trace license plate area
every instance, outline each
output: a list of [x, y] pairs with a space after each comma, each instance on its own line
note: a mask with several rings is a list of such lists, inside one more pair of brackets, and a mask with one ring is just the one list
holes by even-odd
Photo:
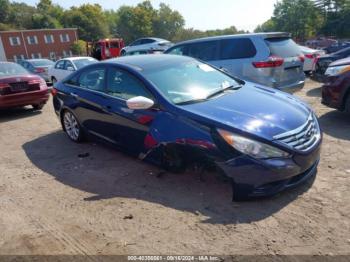
[[10, 90], [13, 92], [20, 92], [27, 91], [29, 88], [29, 86], [27, 82], [20, 82], [16, 83], [11, 83], [10, 86]]

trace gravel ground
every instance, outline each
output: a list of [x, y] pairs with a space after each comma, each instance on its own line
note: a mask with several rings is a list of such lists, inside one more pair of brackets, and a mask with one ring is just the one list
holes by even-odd
[[[157, 176], [159, 169], [103, 145], [91, 142], [83, 144], [71, 143], [61, 129], [50, 102], [41, 113], [26, 109], [20, 109], [0, 112], [0, 254], [196, 254], [350, 254], [350, 117], [327, 108], [320, 103], [320, 84], [309, 80], [304, 89], [295, 95], [310, 103], [319, 117], [324, 133], [324, 140], [321, 161], [316, 179], [294, 190], [282, 193], [272, 198], [248, 202], [232, 203], [230, 185], [211, 174], [206, 174], [201, 182], [198, 174], [190, 172], [181, 175], [169, 174]], [[87, 153], [84, 157], [77, 157]]]

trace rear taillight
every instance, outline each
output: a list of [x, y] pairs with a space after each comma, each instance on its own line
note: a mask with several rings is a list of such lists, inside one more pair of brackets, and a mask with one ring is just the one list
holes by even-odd
[[0, 88], [6, 88], [10, 87], [9, 84], [5, 83], [0, 83]]
[[0, 83], [0, 95], [5, 95], [7, 92], [7, 88], [11, 88], [10, 87], [7, 83]]
[[37, 73], [44, 73], [45, 71], [45, 69], [43, 68], [36, 68], [35, 71]]
[[314, 57], [314, 55], [312, 54], [306, 54], [305, 57], [309, 59], [313, 59]]
[[284, 61], [284, 59], [280, 57], [276, 56], [271, 56], [265, 61], [253, 62], [253, 66], [256, 68], [268, 68], [279, 67], [283, 65]]
[[301, 62], [304, 63], [305, 59], [305, 56], [303, 55], [301, 55], [298, 57]]
[[52, 96], [56, 96], [58, 92], [56, 88], [53, 87], [51, 90], [51, 92]]
[[47, 87], [46, 83], [44, 79], [34, 79], [27, 82], [29, 83], [27, 84], [32, 85], [39, 84], [41, 90], [42, 89], [46, 89]]

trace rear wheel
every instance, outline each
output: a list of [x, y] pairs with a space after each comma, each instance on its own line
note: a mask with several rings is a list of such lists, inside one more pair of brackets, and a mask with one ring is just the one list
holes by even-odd
[[70, 111], [66, 111], [63, 113], [62, 122], [62, 123], [64, 130], [70, 139], [74, 141], [75, 142], [81, 142], [83, 139], [83, 132], [75, 116]]
[[43, 109], [43, 108], [45, 104], [46, 103], [41, 103], [39, 104], [33, 104], [32, 106], [34, 110], [39, 110]]
[[121, 56], [125, 56], [126, 55], [126, 51], [124, 50], [122, 50], [120, 54]]

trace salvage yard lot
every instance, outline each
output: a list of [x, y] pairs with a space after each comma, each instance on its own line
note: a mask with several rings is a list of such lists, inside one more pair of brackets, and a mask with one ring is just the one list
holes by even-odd
[[294, 190], [283, 193], [272, 198], [247, 202], [231, 202], [231, 187], [212, 173], [204, 173], [204, 181], [200, 181], [198, 173], [189, 171], [184, 174], [160, 174], [158, 168], [97, 143], [92, 142], [77, 144], [71, 142], [61, 130], [50, 101], [41, 113], [27, 109], [2, 111], [0, 117], [0, 254], [191, 254], [347, 254], [350, 248], [350, 117], [327, 108], [320, 103], [320, 84], [309, 80], [304, 89], [296, 94], [311, 105], [318, 115], [324, 134], [322, 154], [317, 176], [315, 180]]

